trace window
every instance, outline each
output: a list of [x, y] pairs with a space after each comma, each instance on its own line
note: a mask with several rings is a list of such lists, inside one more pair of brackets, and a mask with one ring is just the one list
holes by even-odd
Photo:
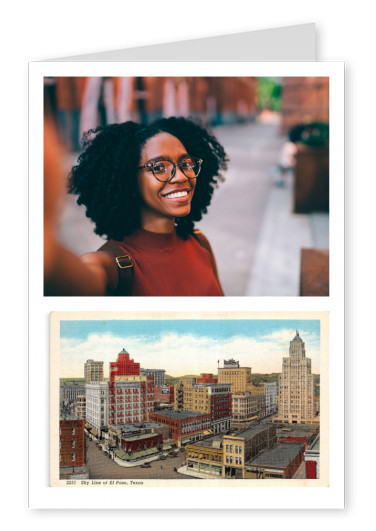
[[75, 433], [75, 428], [72, 428], [71, 430], [71, 434], [74, 435]]
[[72, 454], [71, 457], [72, 462], [75, 461], [75, 454]]
[[73, 448], [75, 448], [75, 440], [73, 440], [71, 446]]

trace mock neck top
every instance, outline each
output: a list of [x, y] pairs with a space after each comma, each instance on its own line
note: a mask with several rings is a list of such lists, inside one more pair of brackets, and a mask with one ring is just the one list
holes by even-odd
[[193, 235], [189, 235], [188, 239], [184, 240], [177, 235], [176, 230], [170, 233], [156, 233], [141, 229], [136, 231], [119, 242], [115, 242], [123, 251], [131, 257], [134, 265], [134, 272], [132, 286], [132, 296], [219, 296], [223, 295], [214, 273], [211, 256], [208, 250], [203, 247]]

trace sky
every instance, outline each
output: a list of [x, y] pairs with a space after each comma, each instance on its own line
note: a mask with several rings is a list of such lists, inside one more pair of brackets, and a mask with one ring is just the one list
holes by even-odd
[[211, 319], [154, 320], [60, 320], [60, 378], [84, 377], [84, 363], [89, 359], [104, 361], [104, 376], [108, 377], [109, 362], [116, 361], [119, 352], [124, 348], [142, 368], [163, 369], [171, 376], [180, 376], [188, 374], [216, 373], [218, 365], [223, 368], [223, 360], [233, 358], [238, 361], [242, 367], [251, 367], [253, 373], [281, 372], [282, 358], [289, 355], [289, 342], [294, 338], [297, 329], [306, 346], [306, 356], [312, 359], [312, 372], [320, 373], [320, 320]]

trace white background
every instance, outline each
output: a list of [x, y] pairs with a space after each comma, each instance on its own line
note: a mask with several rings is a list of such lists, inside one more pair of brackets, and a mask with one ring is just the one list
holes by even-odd
[[[372, 53], [375, 43], [371, 3], [361, 0], [347, 8], [343, 2], [318, 0], [311, 2], [270, 0], [264, 3], [243, 2], [235, 0], [215, 3], [192, 0], [185, 5], [183, 1], [134, 2], [93, 0], [82, 2], [67, 0], [62, 4], [35, 0], [31, 2], [7, 3], [2, 12], [2, 60], [1, 107], [2, 199], [1, 203], [3, 249], [1, 265], [4, 315], [2, 321], [2, 385], [3, 425], [1, 457], [3, 486], [6, 493], [2, 520], [13, 524], [62, 529], [74, 522], [77, 526], [95, 524], [103, 526], [121, 523], [128, 525], [163, 523], [170, 525], [179, 524], [227, 527], [239, 523], [254, 525], [303, 525], [308, 530], [332, 521], [346, 529], [364, 523], [371, 514], [373, 499], [372, 468], [366, 468], [371, 461], [374, 442], [374, 423], [371, 417], [374, 405], [375, 354], [373, 333], [375, 289], [374, 285], [373, 218], [375, 189], [374, 104], [375, 67]], [[236, 517], [229, 511], [139, 512], [101, 511], [30, 511], [26, 510], [27, 430], [27, 413], [25, 405], [27, 396], [26, 274], [27, 214], [26, 180], [27, 170], [27, 61], [150, 44], [310, 22], [317, 24], [317, 56], [319, 60], [345, 60], [347, 65], [347, 92], [346, 96], [347, 128], [346, 138], [347, 150], [347, 257], [347, 374], [346, 378], [347, 428], [347, 486], [346, 490], [347, 508], [343, 511], [238, 511]]]

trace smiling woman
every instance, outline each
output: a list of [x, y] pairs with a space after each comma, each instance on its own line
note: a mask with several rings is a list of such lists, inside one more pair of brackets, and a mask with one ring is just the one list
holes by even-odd
[[199, 221], [207, 210], [214, 188], [227, 164], [227, 158], [223, 148], [204, 128], [184, 118], [160, 119], [149, 126], [130, 122], [110, 125], [91, 130], [84, 136], [84, 150], [71, 172], [69, 179], [69, 191], [77, 196], [77, 204], [86, 206], [86, 214], [95, 224], [95, 233], [107, 237], [107, 242], [95, 252], [87, 253], [79, 259], [88, 268], [88, 277], [97, 279], [94, 290], [83, 285], [81, 290], [76, 287], [70, 295], [89, 294], [93, 295], [174, 296], [223, 296], [219, 281], [214, 257], [208, 241], [194, 226], [194, 221]]

